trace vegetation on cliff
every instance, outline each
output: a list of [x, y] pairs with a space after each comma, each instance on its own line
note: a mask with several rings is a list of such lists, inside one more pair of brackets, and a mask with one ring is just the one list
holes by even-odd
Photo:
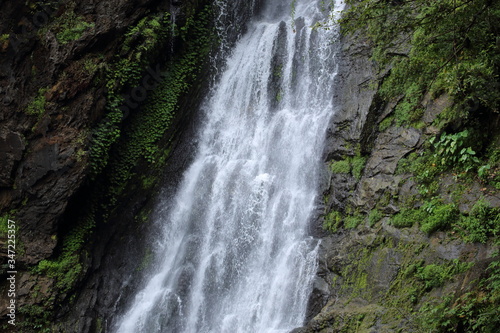
[[[212, 31], [213, 17], [210, 5], [196, 1], [185, 4], [179, 12], [183, 15], [174, 22], [165, 6], [158, 5], [162, 10], [140, 8], [138, 18], [127, 17], [129, 24], [121, 30], [109, 47], [110, 54], [96, 54], [96, 49], [109, 43], [100, 44], [99, 38], [108, 38], [106, 29], [88, 13], [88, 9], [70, 1], [64, 5], [56, 3], [35, 2], [32, 7], [34, 15], [43, 15], [44, 21], [36, 31], [21, 36], [23, 41], [44, 48], [51, 40], [58, 50], [74, 49], [83, 40], [99, 40], [86, 50], [81, 50], [77, 60], [72, 61], [68, 66], [75, 68], [75, 81], [82, 76], [89, 80], [88, 85], [76, 82], [76, 91], [65, 92], [62, 87], [71, 83], [72, 77], [65, 72], [54, 86], [34, 81], [37, 90], [24, 109], [24, 116], [36, 118], [37, 125], [33, 128], [34, 143], [38, 124], [52, 117], [53, 109], [60, 108], [60, 100], [70, 99], [90, 86], [95, 97], [106, 101], [102, 115], [88, 105], [93, 115], [84, 114], [88, 109], [79, 109], [83, 129], [78, 134], [78, 149], [72, 151], [78, 167], [86, 170], [86, 182], [82, 175], [77, 186], [81, 186], [74, 201], [66, 211], [63, 222], [59, 223], [51, 240], [57, 244], [51, 255], [31, 266], [23, 267], [21, 287], [33, 291], [19, 298], [18, 325], [19, 331], [38, 332], [64, 330], [53, 325], [53, 316], [66, 314], [80, 292], [78, 288], [86, 278], [91, 261], [96, 227], [107, 223], [121, 203], [134, 194], [142, 193], [141, 207], [145, 206], [145, 192], [152, 196], [151, 190], [160, 178], [170, 150], [170, 143], [175, 140], [179, 122], [184, 116], [179, 112], [187, 91], [198, 89], [200, 73], [216, 40]], [[10, 47], [20, 48], [19, 36], [3, 34], [0, 43], [11, 43]], [[139, 219], [147, 219], [148, 213], [144, 210], [136, 212]], [[28, 210], [26, 199], [21, 210]], [[13, 217], [13, 210], [8, 217]]]
[[[323, 329], [329, 325], [349, 331], [361, 331], [379, 323], [397, 322], [414, 331], [440, 331], [492, 332], [499, 324], [500, 292], [499, 283], [500, 203], [497, 198], [500, 191], [500, 108], [500, 31], [497, 23], [500, 19], [500, 2], [487, 0], [389, 1], [363, 0], [349, 0], [350, 7], [341, 21], [344, 33], [356, 37], [358, 43], [370, 45], [372, 52], [371, 59], [379, 73], [379, 80], [372, 80], [371, 88], [377, 90], [371, 109], [373, 120], [364, 126], [372, 129], [380, 139], [375, 147], [389, 150], [387, 138], [397, 139], [394, 133], [415, 133], [417, 139], [414, 147], [402, 145], [407, 152], [397, 159], [397, 168], [393, 170], [371, 154], [376, 154], [364, 142], [358, 143], [351, 153], [336, 158], [329, 163], [334, 179], [356, 183], [342, 204], [332, 200], [335, 190], [325, 195], [327, 207], [323, 227], [330, 232], [356, 228], [380, 237], [390, 235], [398, 239], [396, 244], [390, 243], [389, 248], [410, 246], [395, 254], [398, 270], [389, 286], [391, 295], [381, 296], [377, 287], [366, 283], [367, 275], [374, 273], [373, 261], [385, 262], [386, 258], [381, 253], [388, 251], [383, 243], [371, 244], [354, 258], [338, 274], [340, 281], [334, 282], [333, 287], [340, 294], [348, 295], [347, 305], [361, 293], [365, 301], [372, 301], [386, 309], [366, 310], [371, 313], [381, 311], [367, 324], [366, 313], [343, 322], [337, 316], [336, 321], [324, 313], [319, 316]], [[466, 256], [462, 250], [454, 252], [455, 260], [433, 251], [425, 250], [427, 243], [434, 243], [488, 253], [479, 257]], [[361, 154], [367, 161], [368, 169], [351, 175], [353, 162]], [[421, 262], [401, 261], [398, 256], [406, 256], [406, 250]], [[420, 241], [414, 244], [401, 235], [411, 235]], [[377, 196], [366, 199], [373, 187]], [[373, 179], [382, 171], [387, 178]], [[341, 290], [352, 288], [349, 295]], [[390, 160], [398, 154], [388, 153]], [[356, 232], [347, 230], [355, 239]], [[358, 275], [360, 280], [350, 281]], [[464, 283], [459, 288], [456, 281]], [[396, 186], [389, 185], [395, 179]]]

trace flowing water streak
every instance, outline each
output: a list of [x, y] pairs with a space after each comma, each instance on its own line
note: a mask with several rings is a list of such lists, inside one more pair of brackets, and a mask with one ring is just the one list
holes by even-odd
[[[316, 269], [317, 241], [307, 236], [307, 226], [310, 220], [317, 194], [317, 183], [326, 128], [334, 108], [332, 94], [335, 71], [335, 31], [314, 31], [310, 27], [330, 13], [321, 10], [322, 0], [296, 0], [296, 21], [292, 29], [289, 17], [281, 17], [279, 4], [288, 9], [291, 2], [274, 0], [258, 22], [251, 23], [247, 32], [236, 45], [214, 90], [203, 106], [206, 117], [199, 136], [199, 148], [193, 162], [184, 175], [170, 212], [160, 217], [165, 229], [159, 243], [161, 258], [157, 272], [149, 278], [118, 326], [116, 332], [186, 332], [190, 333], [211, 332], [243, 333], [286, 332], [302, 324]], [[335, 16], [344, 6], [343, 1], [335, 0]]]

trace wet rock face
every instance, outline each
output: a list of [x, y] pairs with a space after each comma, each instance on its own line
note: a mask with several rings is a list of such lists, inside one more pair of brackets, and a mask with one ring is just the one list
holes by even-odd
[[2, 168], [0, 170], [0, 186], [4, 187], [13, 186], [13, 181], [11, 175], [16, 163], [20, 161], [21, 159], [26, 145], [21, 135], [15, 132], [11, 132], [7, 130], [3, 131], [0, 137], [0, 158], [3, 162]]
[[327, 138], [327, 142], [325, 150], [325, 160], [329, 160], [345, 153], [349, 150], [349, 143], [360, 142], [362, 130], [366, 123], [376, 92], [370, 85], [370, 83], [376, 83], [377, 76], [375, 67], [369, 58], [371, 54], [371, 50], [368, 44], [362, 41], [354, 42], [352, 38], [344, 37], [341, 41], [342, 48], [339, 56], [338, 71], [333, 99], [334, 98], [336, 106]]
[[[403, 317], [398, 311], [398, 306], [421, 306], [425, 301], [451, 293], [460, 294], [475, 287], [474, 278], [484, 274], [484, 269], [490, 261], [496, 247], [491, 244], [468, 244], [443, 232], [437, 232], [428, 237], [416, 227], [397, 229], [390, 225], [389, 217], [399, 212], [403, 202], [412, 200], [419, 195], [418, 187], [409, 174], [398, 174], [396, 169], [400, 160], [413, 152], [422, 151], [426, 136], [438, 134], [438, 129], [431, 125], [438, 115], [451, 104], [449, 96], [443, 95], [434, 99], [427, 95], [422, 102], [424, 110], [422, 121], [426, 125], [422, 129], [408, 128], [393, 125], [381, 131], [378, 125], [394, 111], [397, 101], [385, 104], [377, 94], [377, 86], [385, 73], [377, 73], [370, 59], [370, 47], [360, 38], [345, 37], [342, 42], [343, 46], [335, 90], [336, 109], [327, 135], [324, 156], [326, 175], [322, 181], [323, 199], [320, 205], [323, 211], [317, 213], [322, 216], [334, 209], [349, 218], [357, 214], [367, 214], [377, 208], [385, 217], [372, 227], [363, 224], [353, 229], [340, 228], [335, 234], [320, 230], [324, 218], [319, 217], [313, 227], [314, 235], [322, 237], [317, 277], [309, 304], [308, 320], [304, 327], [295, 329], [292, 333], [333, 332], [395, 332], [404, 328], [411, 332], [415, 327], [415, 318]], [[403, 271], [415, 263], [436, 264], [450, 263], [454, 258], [476, 265], [466, 273], [456, 276], [441, 287], [433, 289], [414, 304], [398, 302], [409, 297], [411, 286], [405, 286]], [[329, 169], [331, 163], [360, 155], [365, 159], [363, 173], [357, 178], [349, 173], [332, 174]], [[481, 194], [479, 183], [473, 183], [458, 208], [463, 212], [468, 211]], [[445, 202], [451, 202], [451, 191], [445, 190], [457, 185], [450, 175], [442, 178], [443, 188], [440, 194]], [[495, 208], [499, 206], [498, 198], [491, 196], [487, 199]]]
[[[16, 260], [19, 276], [18, 305], [40, 305], [51, 296], [53, 280], [32, 274], [29, 269], [43, 260], [54, 256], [54, 251], [60, 240], [61, 225], [71, 225], [75, 220], [64, 220], [70, 201], [84, 184], [88, 168], [88, 152], [91, 139], [91, 129], [102, 119], [106, 102], [105, 91], [104, 69], [116, 54], [124, 31], [144, 16], [146, 12], [157, 6], [159, 2], [154, 0], [129, 1], [121, 0], [72, 2], [68, 1], [51, 2], [48, 6], [35, 5], [30, 2], [7, 0], [0, 3], [0, 130], [0, 216], [6, 216], [15, 221], [19, 229], [16, 236], [23, 251], [17, 255]], [[94, 24], [79, 36], [64, 43], [59, 41], [51, 30], [45, 33], [46, 29], [69, 13]], [[0, 315], [4, 318], [6, 307], [1, 306]], [[2, 255], [0, 261], [2, 268], [7, 259]], [[35, 290], [40, 290], [40, 297], [32, 297]], [[6, 272], [1, 268], [0, 277]], [[4, 278], [0, 288], [4, 287]]]
[[[113, 38], [138, 19], [156, 1], [84, 1], [77, 4], [62, 1], [53, 6], [28, 8], [17, 1], [2, 1], [0, 30], [9, 36], [0, 56], [0, 97], [2, 106], [0, 116], [0, 155], [2, 162], [0, 170], [0, 212], [17, 220], [25, 248], [26, 256], [18, 258], [21, 262], [30, 265], [50, 256], [54, 247], [59, 221], [69, 199], [77, 191], [85, 177], [88, 157], [89, 130], [102, 116], [105, 102], [103, 84], [94, 80], [99, 73], [86, 67], [99, 56], [103, 63], [114, 55], [118, 41]], [[65, 43], [59, 42], [53, 33], [39, 34], [41, 30], [60, 18], [67, 11], [72, 11], [78, 16], [95, 25], [76, 39]], [[11, 210], [16, 210], [17, 214], [11, 215]]]
[[273, 53], [272, 59], [271, 72], [268, 79], [268, 88], [269, 102], [270, 106], [273, 110], [277, 109], [280, 104], [283, 86], [283, 76], [284, 64], [286, 59], [287, 53], [286, 24], [283, 20], [280, 24], [278, 36], [273, 46], [272, 55]]

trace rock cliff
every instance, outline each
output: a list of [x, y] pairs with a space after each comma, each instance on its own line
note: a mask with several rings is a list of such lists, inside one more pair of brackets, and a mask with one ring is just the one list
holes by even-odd
[[[420, 219], [410, 216], [404, 218], [406, 225], [398, 225], [393, 220], [408, 209], [425, 208], [429, 188], [418, 181], [420, 175], [405, 170], [401, 167], [411, 155], [429, 154], [432, 148], [425, 141], [439, 133], [433, 121], [453, 103], [449, 96], [427, 97], [422, 102], [424, 109], [421, 128], [383, 124], [392, 115], [399, 100], [385, 102], [380, 98], [378, 87], [389, 71], [378, 71], [372, 59], [370, 43], [361, 36], [350, 35], [343, 38], [336, 98], [339, 102], [331, 123], [325, 154], [325, 177], [323, 193], [323, 216], [315, 224], [314, 232], [323, 236], [318, 275], [309, 307], [310, 313], [307, 325], [292, 332], [419, 332], [435, 320], [435, 331], [450, 327], [467, 330], [468, 323], [462, 319], [472, 315], [464, 310], [465, 306], [481, 307], [474, 297], [481, 298], [487, 290], [485, 280], [491, 279], [492, 263], [498, 262], [498, 245], [494, 234], [483, 242], [464, 240], [456, 230], [424, 232], [417, 227], [425, 224], [427, 216]], [[454, 223], [460, 219], [459, 214], [470, 214], [471, 208], [483, 199], [488, 207], [500, 207], [500, 196], [498, 190], [490, 185], [486, 185], [477, 176], [464, 180], [449, 170], [439, 175], [434, 185], [433, 199], [457, 206], [460, 212], [452, 218]], [[477, 324], [487, 330], [495, 326], [493, 317], [489, 317], [490, 325]], [[498, 136], [492, 136], [493, 145], [498, 145]]]
[[[103, 1], [11, 1], [0, 4], [0, 157], [0, 214], [2, 222], [0, 246], [7, 247], [7, 220], [16, 220], [17, 330], [7, 324], [7, 252], [1, 251], [0, 313], [2, 329], [7, 331], [102, 332], [109, 328], [116, 308], [131, 301], [127, 297], [137, 284], [137, 275], [148, 268], [149, 252], [145, 232], [151, 232], [150, 215], [157, 195], [169, 195], [194, 150], [190, 140], [198, 120], [194, 111], [208, 83], [203, 80], [211, 65], [205, 60], [214, 41], [202, 39], [210, 28], [221, 32], [229, 21], [236, 27], [223, 41], [228, 48], [243, 31], [247, 18], [258, 13], [259, 2], [229, 2], [220, 27], [202, 16], [208, 1], [107, 0]], [[318, 219], [312, 225], [312, 234], [322, 238], [320, 264], [306, 325], [293, 332], [372, 332], [419, 331], [426, 320], [454, 320], [461, 331], [467, 328], [459, 321], [466, 306], [487, 309], [493, 263], [498, 262], [498, 245], [488, 230], [466, 240], [458, 228], [421, 229], [431, 217], [450, 215], [455, 222], [467, 216], [482, 221], [478, 215], [500, 206], [499, 190], [477, 177], [462, 178], [451, 170], [440, 173], [431, 183], [422, 184], [422, 174], [430, 170], [407, 167], [432, 150], [428, 139], [444, 132], [435, 126], [435, 119], [454, 103], [448, 94], [424, 97], [419, 127], [397, 125], [391, 120], [399, 100], [383, 101], [378, 90], [390, 69], [379, 71], [371, 59], [371, 44], [361, 36], [343, 39], [335, 96], [336, 104], [324, 154], [325, 168]], [[479, 118], [488, 133], [498, 133], [499, 114]], [[174, 108], [158, 113], [159, 105], [175, 104]], [[142, 122], [154, 130], [144, 136]], [[448, 317], [425, 316], [440, 311]], [[188, 59], [194, 72], [181, 65]], [[167, 99], [162, 101], [154, 91], [160, 91]], [[423, 211], [421, 218], [408, 212]], [[490, 138], [498, 146], [498, 134]], [[187, 77], [186, 81], [176, 81], [175, 77]], [[158, 131], [155, 122], [166, 128]], [[432, 201], [424, 191], [433, 193]]]

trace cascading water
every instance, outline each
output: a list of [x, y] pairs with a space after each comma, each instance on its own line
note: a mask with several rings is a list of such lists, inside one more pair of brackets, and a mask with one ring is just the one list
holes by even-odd
[[[332, 8], [322, 8], [324, 1], [312, 0], [283, 1], [269, 0], [268, 8], [237, 43], [217, 84], [203, 106], [206, 119], [200, 131], [196, 156], [184, 176], [169, 212], [158, 214], [163, 224], [163, 232], [157, 245], [160, 258], [157, 271], [149, 277], [116, 328], [116, 332], [187, 332], [191, 333], [210, 332], [244, 333], [285, 332], [302, 325], [316, 270], [317, 241], [306, 234], [315, 204], [325, 134], [333, 109], [333, 82], [335, 75], [336, 30], [310, 29], [315, 22], [331, 15], [338, 16], [344, 5], [342, 1], [336, 0]], [[295, 12], [296, 21], [291, 25], [290, 12]]]

